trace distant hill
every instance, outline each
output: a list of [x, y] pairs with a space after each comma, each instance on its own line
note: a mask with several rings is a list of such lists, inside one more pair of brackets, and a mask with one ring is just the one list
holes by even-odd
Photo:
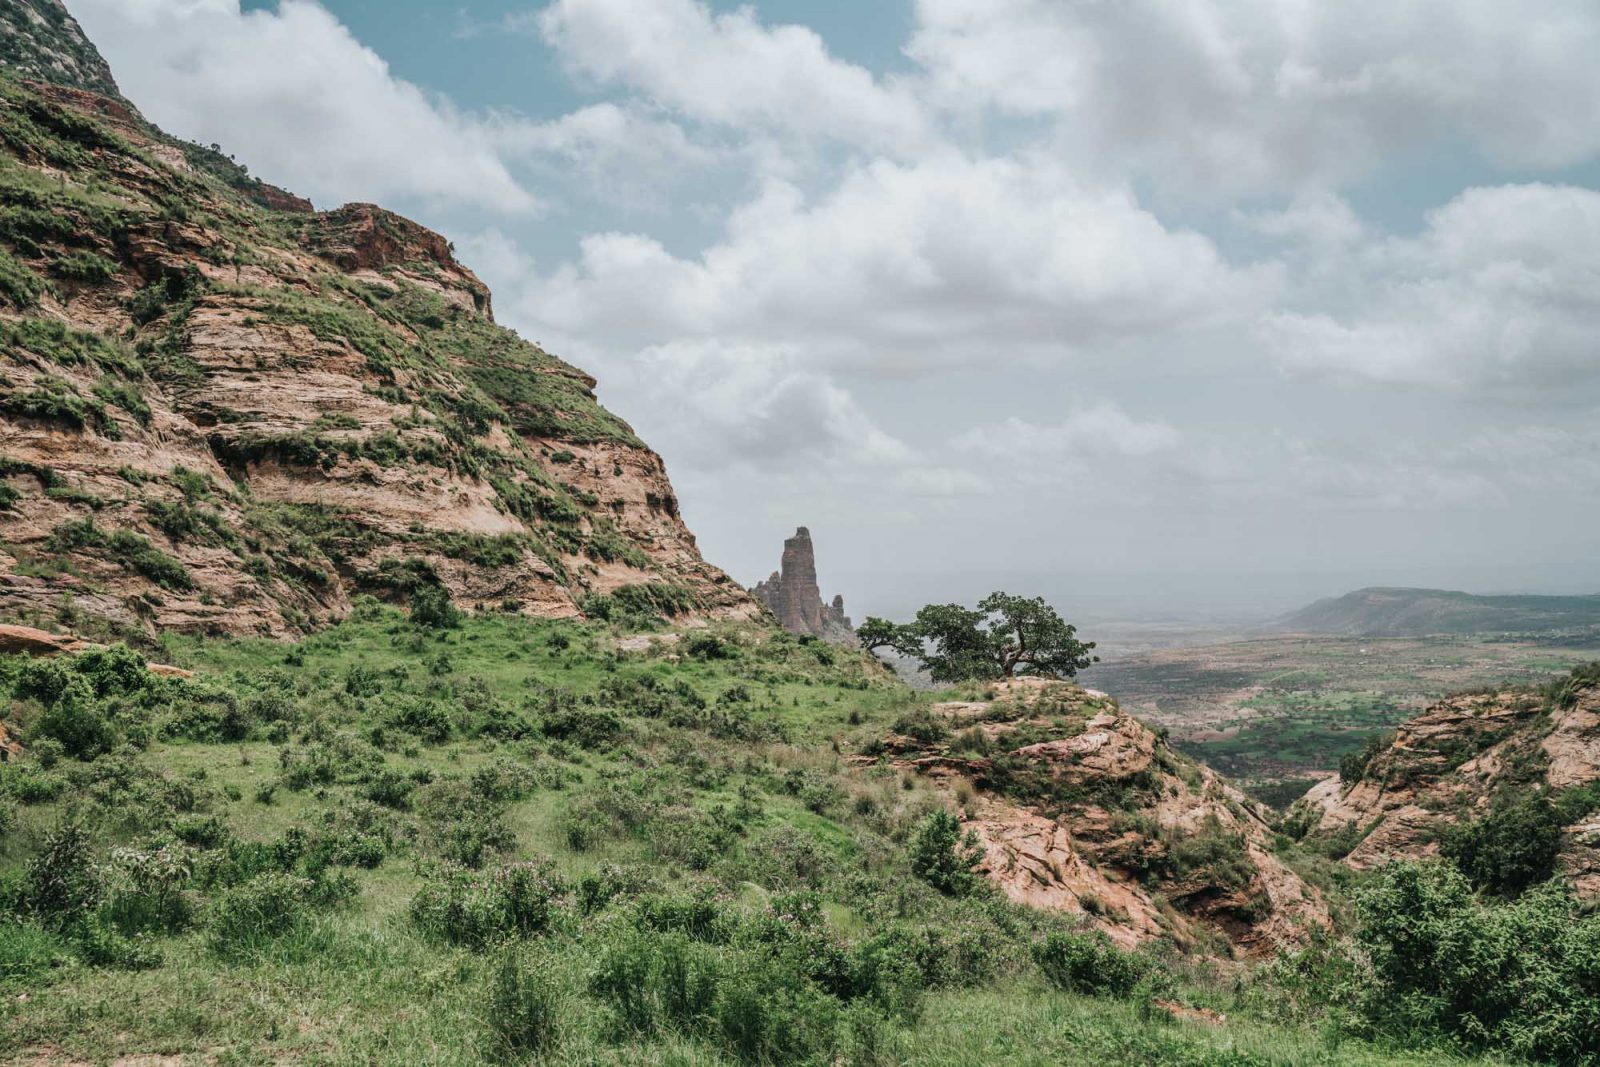
[[1316, 602], [1273, 623], [1273, 631], [1372, 636], [1411, 636], [1497, 632], [1521, 632], [1600, 626], [1600, 595], [1562, 596], [1532, 595], [1483, 596], [1454, 591], [1410, 588], [1372, 587]]

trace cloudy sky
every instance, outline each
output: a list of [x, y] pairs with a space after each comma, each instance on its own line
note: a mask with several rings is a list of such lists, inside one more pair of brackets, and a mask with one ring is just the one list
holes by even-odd
[[602, 397], [664, 455], [706, 555], [749, 583], [775, 567], [782, 538], [803, 522], [817, 538], [826, 593], [844, 592], [854, 613], [903, 614], [925, 600], [977, 596], [997, 585], [1045, 593], [1078, 615], [1273, 609], [1366, 584], [1429, 584], [1485, 591], [1600, 591], [1600, 6], [1588, 0], [798, 0], [477, 0], [67, 0], [135, 103], [172, 133], [224, 145], [261, 176], [331, 205], [374, 199], [442, 231], [494, 289], [498, 318], [600, 377]]

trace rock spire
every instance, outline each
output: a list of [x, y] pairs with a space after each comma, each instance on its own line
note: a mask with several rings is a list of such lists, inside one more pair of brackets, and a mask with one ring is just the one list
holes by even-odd
[[830, 604], [823, 602], [816, 575], [814, 550], [809, 530], [802, 526], [784, 544], [780, 570], [773, 572], [767, 580], [759, 583], [751, 590], [754, 596], [768, 607], [788, 632], [814, 636], [839, 644], [853, 644], [855, 640], [851, 620], [845, 615], [843, 596], [835, 596]]

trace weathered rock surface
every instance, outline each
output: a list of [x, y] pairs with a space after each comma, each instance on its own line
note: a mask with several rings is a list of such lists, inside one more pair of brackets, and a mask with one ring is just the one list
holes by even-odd
[[857, 644], [852, 623], [845, 613], [843, 597], [837, 594], [831, 603], [823, 603], [816, 573], [814, 550], [809, 530], [799, 526], [795, 535], [785, 541], [780, 569], [752, 588], [751, 593], [771, 610], [783, 627], [791, 633], [811, 635], [841, 645], [853, 646]]
[[[55, 63], [38, 34], [8, 39], [36, 51], [12, 68], [51, 67], [65, 86], [0, 78], [0, 148], [11, 165], [2, 195], [25, 212], [0, 238], [0, 619], [48, 623], [74, 612], [113, 632], [293, 635], [346, 614], [357, 592], [402, 599], [420, 582], [441, 584], [461, 606], [575, 617], [595, 598], [628, 586], [665, 585], [691, 618], [753, 618], [760, 609], [743, 589], [700, 557], [660, 458], [594, 398], [595, 379], [493, 323], [491, 294], [437, 233], [369, 204], [317, 213], [309, 202], [254, 179], [217, 151], [171, 139], [144, 121], [103, 79]], [[30, 0], [48, 20], [55, 0]]]
[[1125, 948], [1166, 936], [1187, 946], [1222, 938], [1244, 955], [1261, 955], [1300, 941], [1330, 921], [1321, 895], [1280, 862], [1271, 850], [1272, 832], [1255, 803], [1210, 770], [1177, 755], [1145, 725], [1121, 712], [1113, 700], [1067, 683], [1021, 678], [995, 686], [992, 701], [945, 703], [932, 708], [953, 733], [944, 741], [930, 743], [896, 735], [882, 747], [891, 761], [973, 797], [963, 803], [963, 820], [984, 848], [983, 872], [1017, 903], [1075, 914]]
[[[1342, 834], [1355, 841], [1343, 862], [1356, 869], [1367, 869], [1397, 858], [1418, 858], [1438, 854], [1438, 838], [1445, 827], [1484, 815], [1500, 789], [1559, 791], [1600, 781], [1600, 684], [1576, 684], [1565, 697], [1553, 700], [1525, 689], [1447, 697], [1398, 729], [1389, 744], [1372, 756], [1357, 781], [1343, 781], [1336, 776], [1319, 783], [1297, 804], [1297, 813], [1312, 824], [1314, 834]], [[1581, 895], [1600, 896], [1600, 811], [1577, 823], [1567, 828], [1559, 864]]]
[[11, 70], [22, 76], [49, 82], [86, 87], [106, 96], [121, 98], [111, 70], [60, 0], [11, 0], [0, 7], [0, 68]]

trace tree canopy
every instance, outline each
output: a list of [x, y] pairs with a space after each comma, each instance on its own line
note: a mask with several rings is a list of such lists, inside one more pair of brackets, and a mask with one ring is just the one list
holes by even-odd
[[1091, 653], [1095, 645], [1077, 640], [1075, 627], [1065, 622], [1042, 598], [1028, 598], [996, 591], [980, 601], [975, 610], [956, 603], [927, 605], [918, 612], [913, 623], [904, 625], [870, 617], [857, 632], [865, 649], [887, 647], [918, 660], [934, 681], [944, 683], [973, 679], [1009, 678], [1021, 673], [1068, 679], [1097, 660]]

